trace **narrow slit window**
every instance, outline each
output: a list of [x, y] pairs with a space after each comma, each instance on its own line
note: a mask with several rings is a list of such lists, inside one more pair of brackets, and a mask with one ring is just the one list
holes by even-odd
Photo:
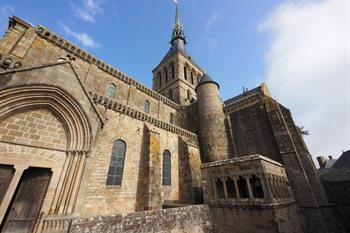
[[173, 92], [170, 88], [169, 90], [169, 99], [172, 100], [173, 100]]
[[172, 66], [172, 79], [175, 79], [175, 67], [173, 63]]
[[164, 69], [165, 75], [165, 84], [169, 83], [168, 82], [168, 71], [165, 67]]
[[172, 113], [170, 113], [170, 120], [169, 120], [171, 124], [174, 124], [174, 114]]

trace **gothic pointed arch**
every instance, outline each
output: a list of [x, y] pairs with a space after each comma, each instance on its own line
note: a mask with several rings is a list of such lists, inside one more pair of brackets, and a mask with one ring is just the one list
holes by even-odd
[[10, 115], [23, 110], [35, 108], [47, 108], [54, 112], [59, 118], [63, 124], [67, 133], [68, 140], [67, 151], [78, 151], [85, 152], [89, 151], [91, 143], [91, 126], [88, 118], [82, 108], [76, 100], [64, 91], [56, 87], [43, 85], [33, 85], [29, 86], [14, 87], [6, 89], [0, 91], [0, 121]]
[[47, 109], [53, 112], [62, 124], [67, 136], [66, 151], [66, 155], [64, 164], [62, 170], [51, 205], [50, 214], [66, 214], [74, 212], [76, 202], [79, 189], [88, 155], [90, 151], [92, 136], [92, 129], [91, 124], [87, 115], [79, 101], [78, 101], [64, 90], [54, 86], [42, 85], [29, 85], [25, 86], [17, 86], [0, 90], [0, 122], [9, 116], [34, 108]]

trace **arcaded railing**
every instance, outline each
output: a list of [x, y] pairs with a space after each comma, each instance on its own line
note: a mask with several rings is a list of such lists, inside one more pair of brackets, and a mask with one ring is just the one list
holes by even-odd
[[248, 156], [221, 161], [204, 164], [201, 166], [204, 184], [204, 189], [205, 201], [208, 203], [220, 202], [261, 204], [270, 204], [294, 201], [289, 182], [284, 169], [282, 165], [261, 155], [252, 155]]

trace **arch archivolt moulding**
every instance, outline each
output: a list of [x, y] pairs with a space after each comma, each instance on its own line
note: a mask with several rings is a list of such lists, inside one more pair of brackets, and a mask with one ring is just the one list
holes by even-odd
[[[45, 108], [53, 111], [60, 121], [65, 129], [67, 137], [67, 145], [66, 152], [57, 151], [58, 155], [63, 152], [66, 155], [62, 165], [56, 171], [60, 170], [59, 174], [59, 181], [56, 183], [54, 195], [50, 202], [49, 214], [70, 214], [74, 212], [76, 202], [88, 155], [90, 153], [92, 137], [92, 128], [87, 115], [77, 100], [63, 90], [57, 87], [45, 85], [30, 85], [26, 86], [18, 86], [0, 90], [0, 122], [13, 114], [24, 111], [28, 109], [39, 108]], [[51, 164], [48, 160], [46, 165]]]
[[40, 85], [28, 86], [14, 87], [0, 91], [0, 121], [12, 114], [16, 112], [39, 107], [46, 108], [54, 111], [64, 125], [68, 138], [67, 151], [70, 152], [78, 151], [87, 153], [90, 149], [92, 136], [91, 133], [91, 127], [87, 116], [81, 107], [75, 99], [60, 89], [56, 87]]

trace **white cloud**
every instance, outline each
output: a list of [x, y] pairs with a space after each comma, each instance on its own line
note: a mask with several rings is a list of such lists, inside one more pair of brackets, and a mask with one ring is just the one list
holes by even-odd
[[12, 5], [6, 4], [5, 5], [1, 7], [1, 11], [2, 15], [4, 15], [9, 16], [13, 14], [15, 10], [14, 7], [10, 6]]
[[61, 24], [62, 27], [66, 34], [71, 36], [74, 38], [84, 46], [87, 47], [93, 48], [97, 48], [101, 45], [100, 44], [94, 41], [89, 35], [85, 33], [77, 32], [74, 31], [69, 27], [63, 24]]
[[75, 3], [72, 4], [72, 8], [73, 12], [76, 17], [88, 22], [93, 23], [95, 23], [96, 22], [95, 17], [98, 15], [103, 15], [104, 12], [101, 7], [102, 2], [99, 0], [80, 0], [79, 4]]
[[0, 34], [2, 34], [6, 31], [8, 24], [8, 18], [14, 14], [15, 10], [16, 9], [12, 6], [8, 4], [6, 4], [0, 7], [1, 16], [0, 17]]
[[310, 151], [313, 156], [324, 155], [340, 155], [342, 150], [350, 149], [350, 82], [349, 13], [349, 1], [338, 0], [287, 1], [272, 12], [260, 28], [270, 34], [271, 44], [266, 56], [267, 70], [267, 76], [266, 80], [273, 96], [292, 111], [295, 121], [310, 131], [311, 135], [305, 138]]
[[225, 11], [223, 10], [219, 10], [215, 12], [209, 16], [205, 24], [206, 30], [209, 31], [219, 23], [220, 19], [222, 19], [225, 13]]
[[212, 32], [219, 22], [223, 17], [225, 13], [225, 10], [220, 10], [213, 12], [206, 20], [204, 26], [203, 35], [201, 36], [201, 40], [199, 40], [196, 44], [195, 48], [198, 50], [204, 49], [207, 51], [212, 52], [216, 50], [219, 46], [220, 45], [219, 41], [215, 35]]

